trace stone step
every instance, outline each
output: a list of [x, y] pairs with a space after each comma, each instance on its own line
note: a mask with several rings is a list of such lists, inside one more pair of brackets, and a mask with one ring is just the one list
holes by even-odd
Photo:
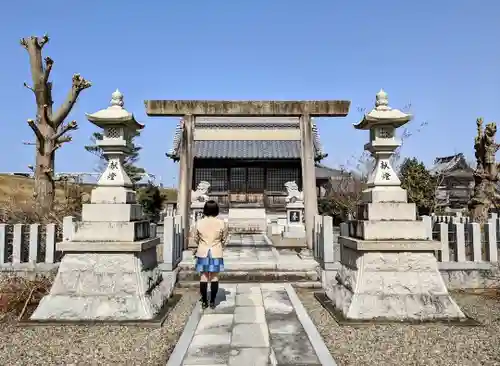
[[[292, 260], [277, 262], [278, 261], [255, 260], [251, 261], [237, 260], [229, 260], [225, 259], [224, 267], [225, 271], [248, 271], [291, 272], [316, 272], [318, 266], [317, 262], [310, 260]], [[193, 261], [183, 261], [179, 263], [179, 268], [182, 270], [194, 271], [195, 266]]]
[[[317, 270], [305, 271], [289, 271], [267, 270], [227, 270], [218, 274], [221, 281], [238, 282], [315, 282], [320, 280]], [[181, 269], [178, 274], [178, 282], [182, 282], [199, 281], [200, 276], [199, 273], [193, 270]]]
[[[319, 289], [323, 288], [320, 281], [288, 281], [286, 282], [297, 288]], [[194, 281], [187, 281], [177, 282], [176, 287], [181, 288], [199, 288], [199, 280]], [[239, 283], [238, 281], [230, 279], [221, 280], [221, 282], [232, 284], [233, 283]], [[266, 281], [266, 283], [286, 283], [283, 281]], [[246, 283], [263, 283], [260, 281], [246, 281]]]

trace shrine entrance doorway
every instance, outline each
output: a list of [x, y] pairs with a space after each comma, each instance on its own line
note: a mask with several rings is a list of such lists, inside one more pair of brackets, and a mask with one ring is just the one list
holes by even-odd
[[229, 196], [229, 206], [234, 208], [241, 207], [252, 207], [261, 208], [265, 207], [264, 195], [265, 185], [265, 169], [262, 167], [230, 167]]

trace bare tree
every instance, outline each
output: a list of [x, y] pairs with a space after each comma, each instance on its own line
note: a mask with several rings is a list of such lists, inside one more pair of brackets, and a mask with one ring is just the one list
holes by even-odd
[[42, 58], [42, 49], [49, 41], [49, 37], [45, 35], [41, 37], [32, 36], [20, 39], [20, 44], [28, 51], [32, 81], [32, 86], [24, 82], [24, 86], [33, 92], [36, 102], [36, 120], [29, 119], [27, 122], [36, 136], [36, 162], [33, 168], [35, 180], [34, 195], [37, 209], [40, 213], [49, 211], [53, 206], [55, 195], [54, 171], [55, 153], [64, 143], [71, 141], [71, 137], [67, 133], [78, 128], [76, 121], [72, 121], [66, 124], [64, 122], [78, 98], [81, 91], [90, 87], [91, 83], [78, 74], [73, 75], [71, 89], [66, 100], [54, 114], [53, 111], [52, 84], [49, 80], [54, 61], [49, 57]]

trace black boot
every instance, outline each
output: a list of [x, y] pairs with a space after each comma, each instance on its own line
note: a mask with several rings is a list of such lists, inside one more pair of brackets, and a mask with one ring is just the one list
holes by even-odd
[[202, 306], [203, 309], [206, 309], [208, 306], [208, 296], [207, 292], [208, 288], [208, 283], [206, 282], [200, 282], [200, 291]]
[[219, 286], [219, 285], [218, 281], [214, 281], [212, 282], [211, 283], [211, 287], [210, 302], [210, 306], [212, 309], [215, 308], [215, 301]]

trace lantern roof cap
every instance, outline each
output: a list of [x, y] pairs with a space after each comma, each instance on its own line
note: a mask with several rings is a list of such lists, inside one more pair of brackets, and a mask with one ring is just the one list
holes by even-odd
[[144, 125], [136, 121], [134, 115], [126, 110], [124, 107], [124, 98], [122, 93], [117, 88], [116, 91], [112, 93], [109, 108], [103, 109], [91, 114], [86, 113], [87, 119], [94, 124], [102, 128], [112, 125], [120, 125], [128, 127], [132, 129], [137, 130], [144, 128]]
[[388, 95], [382, 88], [376, 95], [375, 106], [370, 112], [365, 114], [361, 122], [354, 125], [355, 128], [364, 130], [369, 129], [378, 125], [392, 125], [397, 128], [409, 122], [413, 117], [412, 115], [403, 112], [397, 109], [394, 109], [389, 106]]

